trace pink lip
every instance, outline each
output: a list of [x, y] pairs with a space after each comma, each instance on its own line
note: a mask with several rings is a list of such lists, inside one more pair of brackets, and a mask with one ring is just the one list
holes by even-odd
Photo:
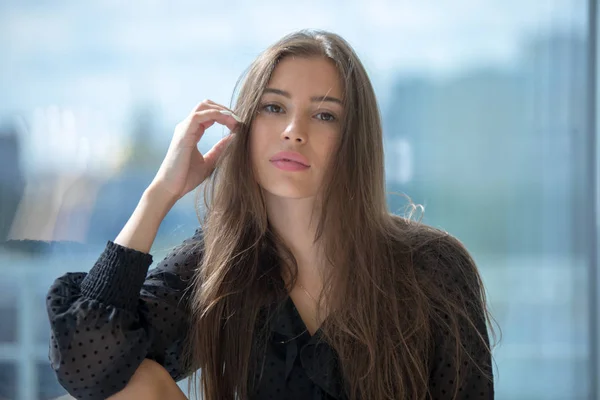
[[301, 164], [298, 163], [294, 161], [274, 160], [275, 161], [271, 161], [274, 166], [282, 170], [289, 171], [299, 171], [304, 170], [309, 168], [308, 166]]
[[310, 167], [309, 161], [302, 155], [296, 152], [279, 152], [269, 160], [278, 167], [282, 169], [291, 170], [299, 170], [304, 169]]

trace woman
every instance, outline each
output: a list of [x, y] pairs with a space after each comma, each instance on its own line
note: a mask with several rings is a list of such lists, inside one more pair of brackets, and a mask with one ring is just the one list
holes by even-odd
[[[349, 45], [341, 37], [324, 31], [304, 31], [286, 36], [261, 54], [248, 70], [233, 111], [207, 100], [198, 105], [176, 129], [164, 162], [122, 232], [107, 247], [89, 273], [70, 273], [58, 279], [50, 290], [47, 302], [52, 329], [51, 362], [62, 385], [74, 396], [81, 399], [124, 398], [185, 398], [173, 382], [199, 370], [201, 374], [191, 380], [200, 383], [205, 399], [266, 398], [305, 399], [468, 399], [493, 398], [493, 382], [484, 290], [474, 262], [460, 242], [445, 232], [390, 214], [386, 207], [381, 123], [374, 91], [363, 66]], [[201, 228], [146, 275], [153, 258], [148, 254], [161, 221], [175, 202], [211, 176], [206, 196], [207, 211]], [[205, 130], [216, 122], [234, 131], [203, 156], [196, 147]]]

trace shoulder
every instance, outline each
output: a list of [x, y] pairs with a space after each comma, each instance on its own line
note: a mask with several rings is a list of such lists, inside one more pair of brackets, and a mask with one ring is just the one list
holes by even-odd
[[424, 224], [416, 222], [407, 222], [405, 229], [406, 247], [408, 250], [413, 269], [417, 278], [426, 291], [439, 296], [444, 296], [453, 292], [472, 299], [480, 297], [483, 288], [477, 266], [471, 254], [459, 239], [446, 231]]
[[466, 266], [474, 266], [474, 261], [466, 247], [458, 238], [446, 231], [417, 221], [411, 221], [398, 217], [393, 217], [396, 235], [399, 240], [395, 240], [396, 249], [403, 253], [408, 253], [415, 266], [421, 269], [432, 271], [441, 268], [449, 268], [461, 265]]
[[470, 253], [462, 242], [456, 237], [446, 231], [420, 223], [415, 223], [411, 227], [408, 232], [407, 238], [411, 254], [418, 267], [431, 271], [440, 272], [440, 269], [449, 269], [471, 268], [475, 267], [475, 263]]
[[192, 268], [196, 266], [204, 255], [204, 242], [202, 229], [198, 227], [194, 229], [194, 234], [189, 234], [182, 240], [177, 242], [173, 245], [163, 249], [155, 250], [154, 256], [149, 253], [144, 253], [134, 249], [122, 246], [110, 240], [100, 259], [107, 259], [112, 260], [117, 253], [127, 258], [126, 264], [130, 262], [130, 259], [136, 260], [140, 257], [150, 258], [150, 264], [153, 260], [157, 260], [153, 268], [150, 268], [147, 278], [152, 278], [165, 273], [185, 274], [185, 276], [189, 276]]
[[197, 227], [194, 234], [186, 238], [174, 247], [167, 250], [162, 260], [156, 263], [156, 267], [150, 270], [148, 278], [160, 278], [161, 282], [167, 279], [165, 275], [172, 276], [176, 276], [187, 281], [192, 277], [194, 269], [198, 266], [204, 254], [204, 243], [202, 229]]
[[486, 324], [491, 323], [490, 316], [487, 310], [487, 300], [486, 291], [476, 263], [464, 244], [457, 238], [445, 231], [422, 224], [414, 224], [410, 229], [411, 233], [408, 237], [412, 266], [419, 290], [427, 300], [431, 318], [434, 323], [439, 326], [446, 326], [448, 317], [456, 320], [459, 327], [473, 327], [487, 339]]
[[192, 236], [187, 238], [182, 242], [180, 246], [191, 246], [196, 247], [203, 246], [204, 242], [204, 236], [203, 231], [201, 227], [197, 227], [194, 232]]
[[171, 257], [177, 254], [186, 254], [191, 251], [194, 251], [194, 253], [203, 252], [204, 248], [204, 236], [203, 231], [201, 227], [197, 227], [194, 231], [193, 235], [187, 237], [181, 242], [174, 247], [169, 251]]

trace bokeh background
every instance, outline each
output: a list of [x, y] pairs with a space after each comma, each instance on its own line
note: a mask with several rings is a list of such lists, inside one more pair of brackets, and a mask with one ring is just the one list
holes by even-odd
[[[45, 313], [45, 292], [54, 279], [66, 271], [88, 271], [108, 240], [116, 238], [163, 159], [175, 125], [205, 98], [228, 105], [238, 78], [259, 52], [285, 34], [304, 27], [337, 31], [353, 45], [367, 68], [376, 89], [383, 118], [390, 210], [403, 214], [406, 200], [392, 193], [404, 193], [425, 207], [424, 222], [448, 231], [463, 241], [476, 259], [487, 288], [491, 310], [503, 332], [495, 351], [497, 399], [600, 399], [597, 231], [597, 125], [597, 12], [595, 0], [345, 0], [268, 2], [232, 0], [225, 3], [202, 1], [148, 1], [45, 2], [32, 0], [19, 2], [0, 1], [0, 239], [68, 240], [87, 243], [87, 251], [74, 255], [54, 254], [3, 247], [0, 251], [0, 399], [49, 399], [64, 395], [48, 364], [49, 325]], [[164, 220], [151, 253], [156, 259], [193, 232], [198, 222], [192, 193], [179, 202]], [[207, 151], [226, 131], [213, 126], [198, 147]]]

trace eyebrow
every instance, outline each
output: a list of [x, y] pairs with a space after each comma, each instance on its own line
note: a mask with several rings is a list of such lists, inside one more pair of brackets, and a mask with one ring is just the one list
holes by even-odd
[[[335, 97], [327, 96], [314, 96], [310, 98], [311, 102], [330, 102], [337, 103], [341, 105], [343, 105], [342, 101], [339, 99]], [[263, 93], [271, 93], [280, 95], [291, 99], [291, 94], [283, 90], [278, 89], [274, 88], [265, 88]]]

